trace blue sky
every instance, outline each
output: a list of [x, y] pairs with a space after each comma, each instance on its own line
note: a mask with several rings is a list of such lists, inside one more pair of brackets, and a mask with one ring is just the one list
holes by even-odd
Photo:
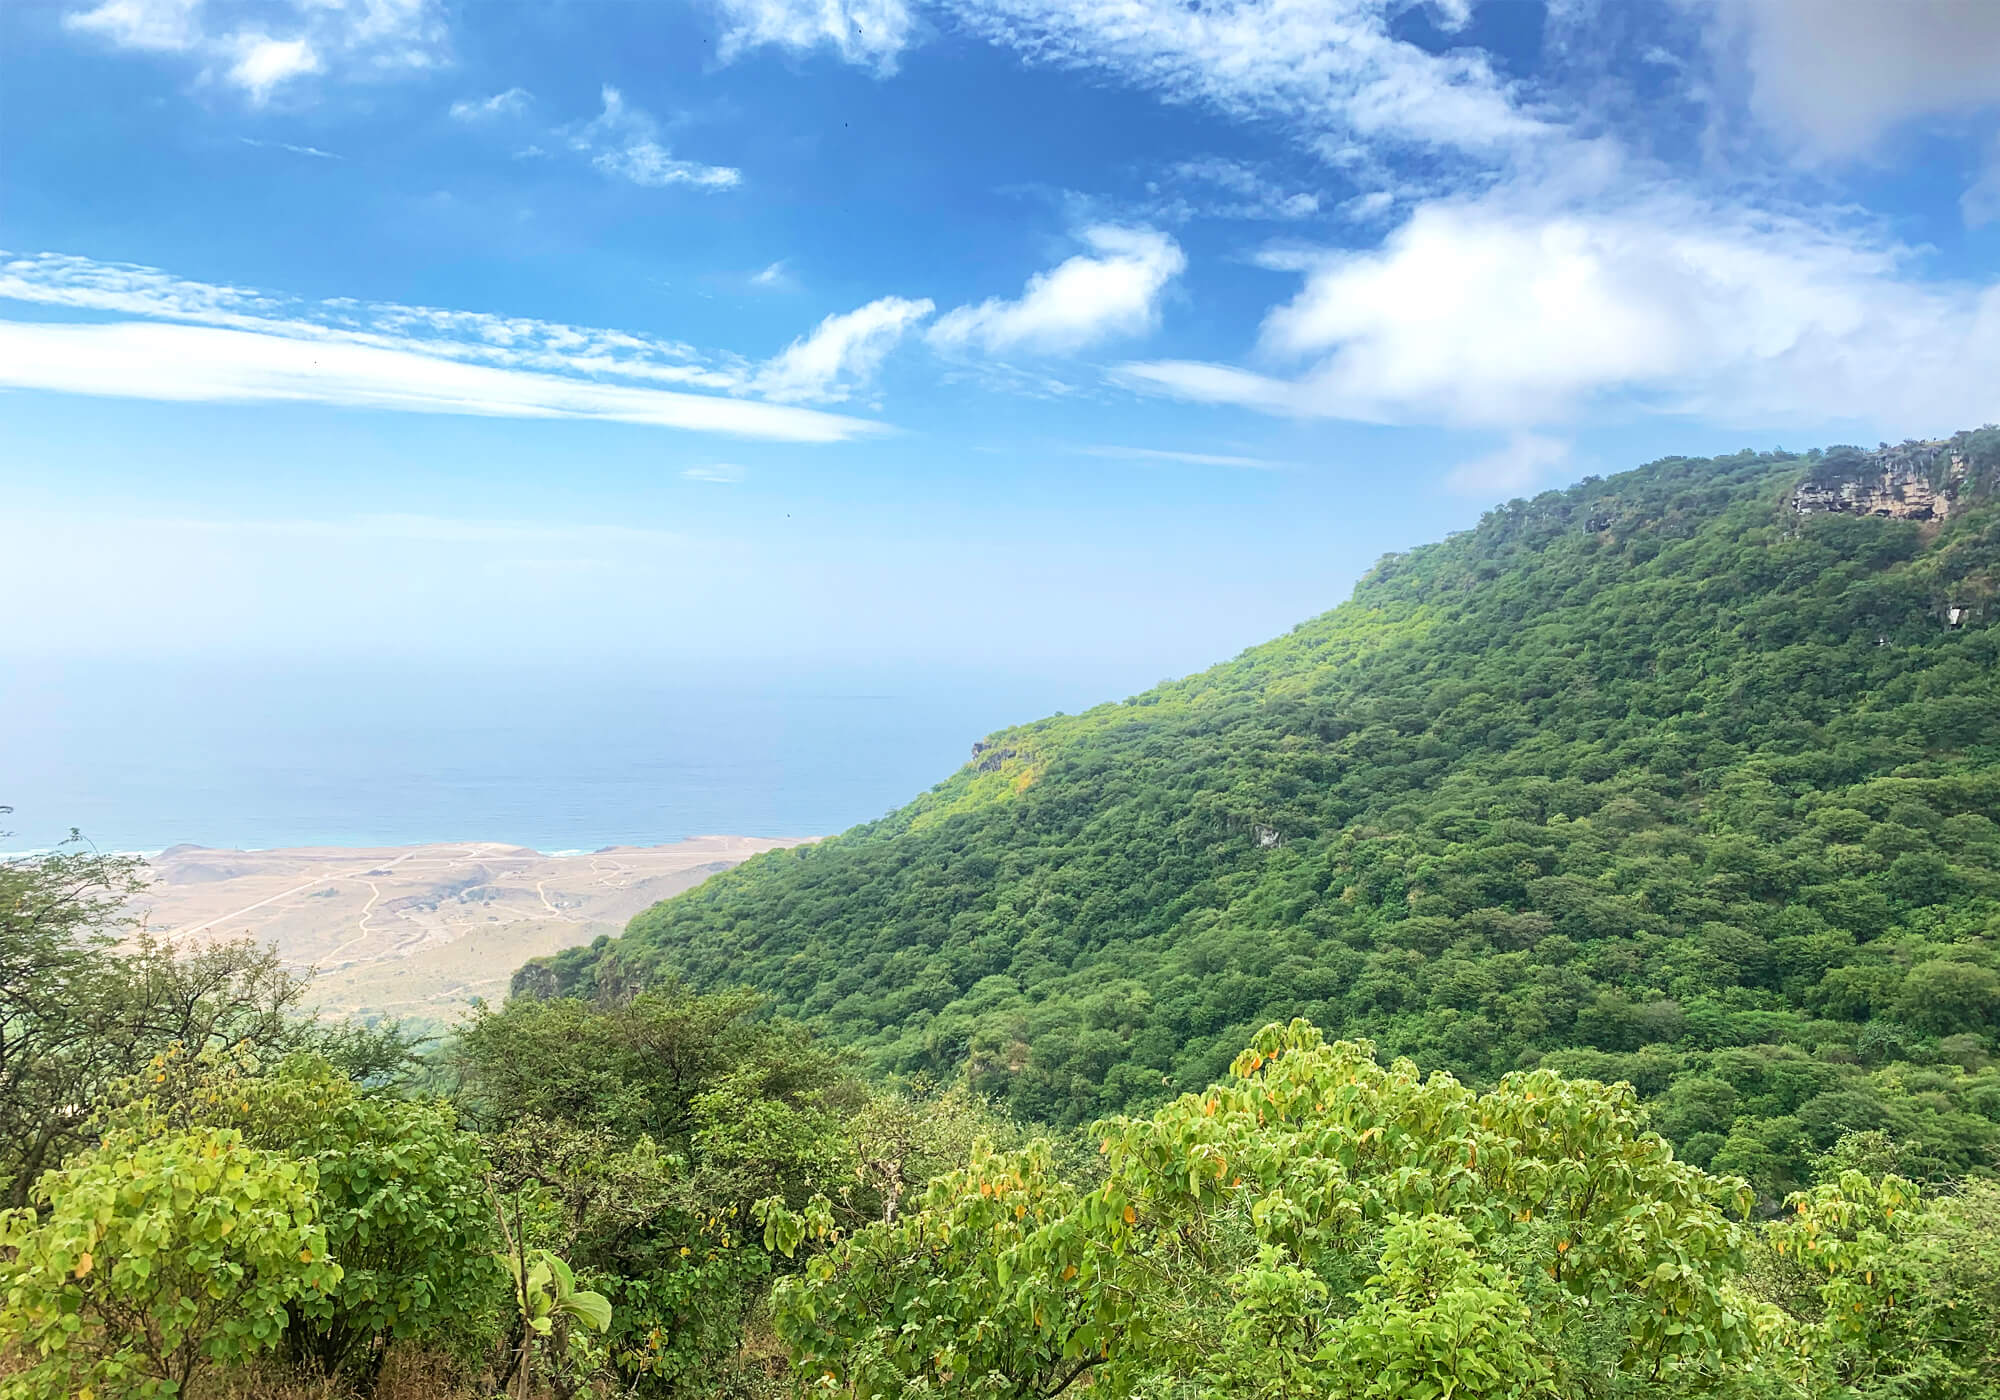
[[2000, 417], [2000, 6], [1950, 0], [1386, 3], [1382, 0], [626, 0], [19, 0], [0, 9], [0, 539], [0, 644], [11, 653], [920, 659], [1056, 667], [1089, 659], [1162, 675], [1219, 659], [1338, 601], [1374, 557], [1470, 524], [1488, 504], [1670, 453], [1935, 435]]

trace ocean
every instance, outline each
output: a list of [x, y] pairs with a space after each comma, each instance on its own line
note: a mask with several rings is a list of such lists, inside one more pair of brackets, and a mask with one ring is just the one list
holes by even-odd
[[491, 840], [553, 852], [664, 842], [698, 834], [823, 835], [882, 815], [947, 776], [968, 758], [972, 742], [1004, 726], [1125, 697], [1157, 681], [1130, 665], [1051, 666], [1037, 672], [898, 666], [799, 667], [728, 665], [398, 664], [49, 661], [0, 664], [0, 807], [0, 850], [44, 849], [77, 827], [99, 850], [152, 851], [180, 843], [241, 849]]

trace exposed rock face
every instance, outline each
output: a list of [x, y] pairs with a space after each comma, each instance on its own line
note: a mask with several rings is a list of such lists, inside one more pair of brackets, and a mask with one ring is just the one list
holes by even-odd
[[1792, 505], [1797, 514], [1843, 513], [1925, 521], [1948, 519], [1957, 505], [1969, 473], [1968, 457], [1953, 439], [1907, 443], [1870, 452], [1847, 449], [1832, 449], [1795, 490]]
[[974, 742], [972, 749], [972, 756], [976, 763], [975, 771], [982, 772], [998, 771], [1006, 761], [1019, 755], [1017, 749], [1010, 747], [995, 747], [983, 740]]

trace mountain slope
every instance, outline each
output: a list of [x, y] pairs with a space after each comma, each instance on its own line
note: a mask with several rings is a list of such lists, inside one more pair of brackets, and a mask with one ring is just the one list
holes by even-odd
[[2000, 1074], [1984, 1066], [2000, 1021], [2000, 632], [1991, 627], [2000, 572], [2000, 430], [1913, 450], [1670, 460], [1491, 511], [1476, 529], [1380, 563], [1345, 604], [1230, 662], [1123, 702], [994, 734], [963, 769], [895, 814], [812, 847], [765, 855], [634, 918], [625, 935], [522, 968], [517, 993], [611, 995], [661, 977], [755, 986], [889, 1071], [959, 1072], [1027, 1116], [1073, 1122], [1208, 1082], [1258, 1024], [1296, 1014], [1479, 1081], [1531, 1062], [1636, 1083], [1689, 1156], [1780, 1186], [1848, 1131], [1883, 1129], [1902, 1137], [1907, 1170], [1961, 1170], [1993, 1160]]

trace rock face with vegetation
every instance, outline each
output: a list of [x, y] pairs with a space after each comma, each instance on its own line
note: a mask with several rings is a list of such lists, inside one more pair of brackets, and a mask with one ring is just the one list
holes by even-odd
[[1851, 448], [1837, 448], [1823, 455], [1793, 493], [1794, 510], [1803, 515], [1834, 512], [1926, 521], [1947, 519], [1963, 497], [1968, 504], [1990, 486], [1991, 463], [1976, 480], [1966, 442], [1956, 439], [1907, 442], [1894, 449], [1885, 444], [1870, 454]]
[[[1654, 1121], [1694, 1165], [1746, 1175], [1769, 1200], [1805, 1182], [1815, 1156], [1856, 1131], [1892, 1134], [1901, 1171], [1925, 1177], [1988, 1167], [2000, 1136], [2000, 1073], [1989, 1060], [2000, 1018], [2000, 634], [1988, 625], [2000, 561], [2000, 430], [1902, 449], [1675, 459], [1496, 508], [1474, 530], [1378, 563], [1347, 603], [1221, 666], [1124, 701], [990, 735], [972, 763], [896, 813], [816, 846], [762, 856], [634, 919], [625, 935], [529, 965], [515, 991], [613, 1000], [666, 976], [713, 986], [749, 984], [885, 1072], [960, 1075], [1023, 1117], [1062, 1124], [1161, 1103], [1216, 1078], [1260, 1024], [1300, 1016], [1483, 1085], [1533, 1066], [1635, 1085]], [[1919, 475], [1950, 508], [1886, 513], [1808, 504], [1900, 480], [1907, 502]]]

